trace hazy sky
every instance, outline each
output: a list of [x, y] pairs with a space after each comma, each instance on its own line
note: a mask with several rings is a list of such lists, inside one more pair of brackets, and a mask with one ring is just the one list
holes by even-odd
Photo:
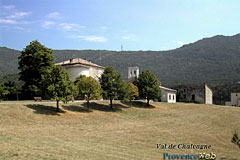
[[16, 49], [21, 50], [33, 40], [38, 40], [47, 47], [54, 49], [97, 49], [120, 50], [122, 44], [124, 50], [167, 50], [177, 48], [186, 43], [191, 43], [203, 38], [218, 35], [234, 35], [240, 32], [240, 0], [0, 0], [0, 46], [4, 46]]

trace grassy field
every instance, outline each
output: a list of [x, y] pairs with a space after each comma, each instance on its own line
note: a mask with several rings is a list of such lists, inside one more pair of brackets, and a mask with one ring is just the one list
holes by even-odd
[[[167, 152], [170, 154], [196, 154], [200, 152], [208, 153], [212, 152], [216, 154], [218, 159], [224, 158], [229, 159], [240, 159], [240, 148], [231, 142], [234, 130], [240, 131], [240, 108], [222, 106], [180, 103], [172, 104], [153, 102], [151, 107], [145, 108], [143, 104], [139, 102], [129, 109], [127, 104], [118, 102], [114, 102], [115, 110], [110, 110], [107, 102], [91, 103], [91, 110], [86, 109], [85, 104], [79, 103], [65, 105], [61, 103], [61, 113], [55, 113], [55, 104], [0, 104], [0, 159], [14, 159], [18, 160], [27, 159], [62, 159], [70, 160], [81, 159], [95, 159], [99, 160], [108, 159], [114, 159], [158, 160], [163, 159], [163, 153]], [[205, 150], [157, 149], [157, 143], [165, 144], [208, 144], [213, 147], [209, 150]]]

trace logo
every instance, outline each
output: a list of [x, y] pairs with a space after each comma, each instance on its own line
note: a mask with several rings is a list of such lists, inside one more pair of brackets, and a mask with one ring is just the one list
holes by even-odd
[[188, 159], [193, 160], [215, 160], [216, 158], [216, 153], [215, 155], [212, 151], [211, 153], [207, 153], [191, 154], [192, 155], [188, 154], [184, 154], [180, 155], [178, 154], [174, 154], [164, 153], [163, 155], [163, 159], [166, 160], [183, 160], [187, 159], [190, 160]]

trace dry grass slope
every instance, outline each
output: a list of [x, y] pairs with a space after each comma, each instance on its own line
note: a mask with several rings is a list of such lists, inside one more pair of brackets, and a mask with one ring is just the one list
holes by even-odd
[[105, 102], [91, 104], [91, 110], [86, 109], [83, 103], [63, 105], [60, 113], [55, 113], [55, 104], [33, 105], [20, 104], [16, 105], [10, 104], [0, 104], [0, 159], [33, 159], [64, 159], [68, 160], [83, 159], [92, 159], [96, 160], [111, 159], [136, 159], [157, 160], [162, 159], [164, 152], [184, 154], [195, 154], [201, 152], [200, 150], [182, 150], [178, 149], [172, 150], [161, 150], [156, 148], [156, 143], [172, 143], [177, 144], [181, 143], [190, 144], [212, 144], [212, 149], [203, 152], [212, 152], [216, 153], [219, 160], [222, 156], [228, 159], [240, 159], [240, 148], [230, 142], [235, 129], [240, 130], [240, 108], [210, 105], [190, 104], [178, 103], [174, 104], [160, 103], [152, 103], [152, 108], [145, 108], [140, 104], [134, 104], [135, 107], [130, 108], [125, 104], [119, 102], [115, 102], [115, 110], [108, 109]]

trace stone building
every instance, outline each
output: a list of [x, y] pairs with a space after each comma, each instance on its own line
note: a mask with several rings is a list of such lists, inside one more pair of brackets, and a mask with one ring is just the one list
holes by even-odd
[[162, 96], [161, 97], [161, 102], [176, 103], [176, 93], [177, 91], [173, 89], [168, 88], [161, 86], [160, 85], [161, 93]]
[[230, 106], [240, 106], [240, 93], [231, 93], [231, 101], [229, 101], [225, 102], [225, 105]]
[[81, 75], [84, 75], [88, 77], [90, 76], [96, 79], [97, 81], [99, 77], [100, 77], [104, 70], [104, 67], [93, 63], [89, 61], [79, 58], [76, 58], [68, 60], [58, 63], [54, 64], [56, 65], [60, 65], [69, 72], [73, 81], [75, 81], [76, 78]]
[[177, 90], [177, 101], [184, 102], [189, 102], [205, 104], [213, 104], [213, 94], [211, 89], [205, 84], [195, 84], [193, 85], [181, 85], [173, 87], [174, 88]]
[[[162, 95], [161, 98], [161, 102], [176, 103], [176, 93], [177, 91], [173, 89], [168, 88], [161, 86], [159, 86], [161, 90]], [[137, 76], [138, 79], [139, 75], [139, 67], [135, 66], [136, 67], [128, 67], [128, 80], [127, 78], [126, 82], [131, 82], [132, 84]]]
[[128, 67], [128, 79], [130, 79], [134, 77], [134, 78], [137, 77], [138, 79], [139, 73], [139, 67], [135, 66], [137, 67]]
[[136, 80], [134, 79], [139, 77], [139, 67], [135, 66], [136, 67], [128, 67], [128, 77], [125, 81], [130, 83], [134, 83], [133, 82]]

